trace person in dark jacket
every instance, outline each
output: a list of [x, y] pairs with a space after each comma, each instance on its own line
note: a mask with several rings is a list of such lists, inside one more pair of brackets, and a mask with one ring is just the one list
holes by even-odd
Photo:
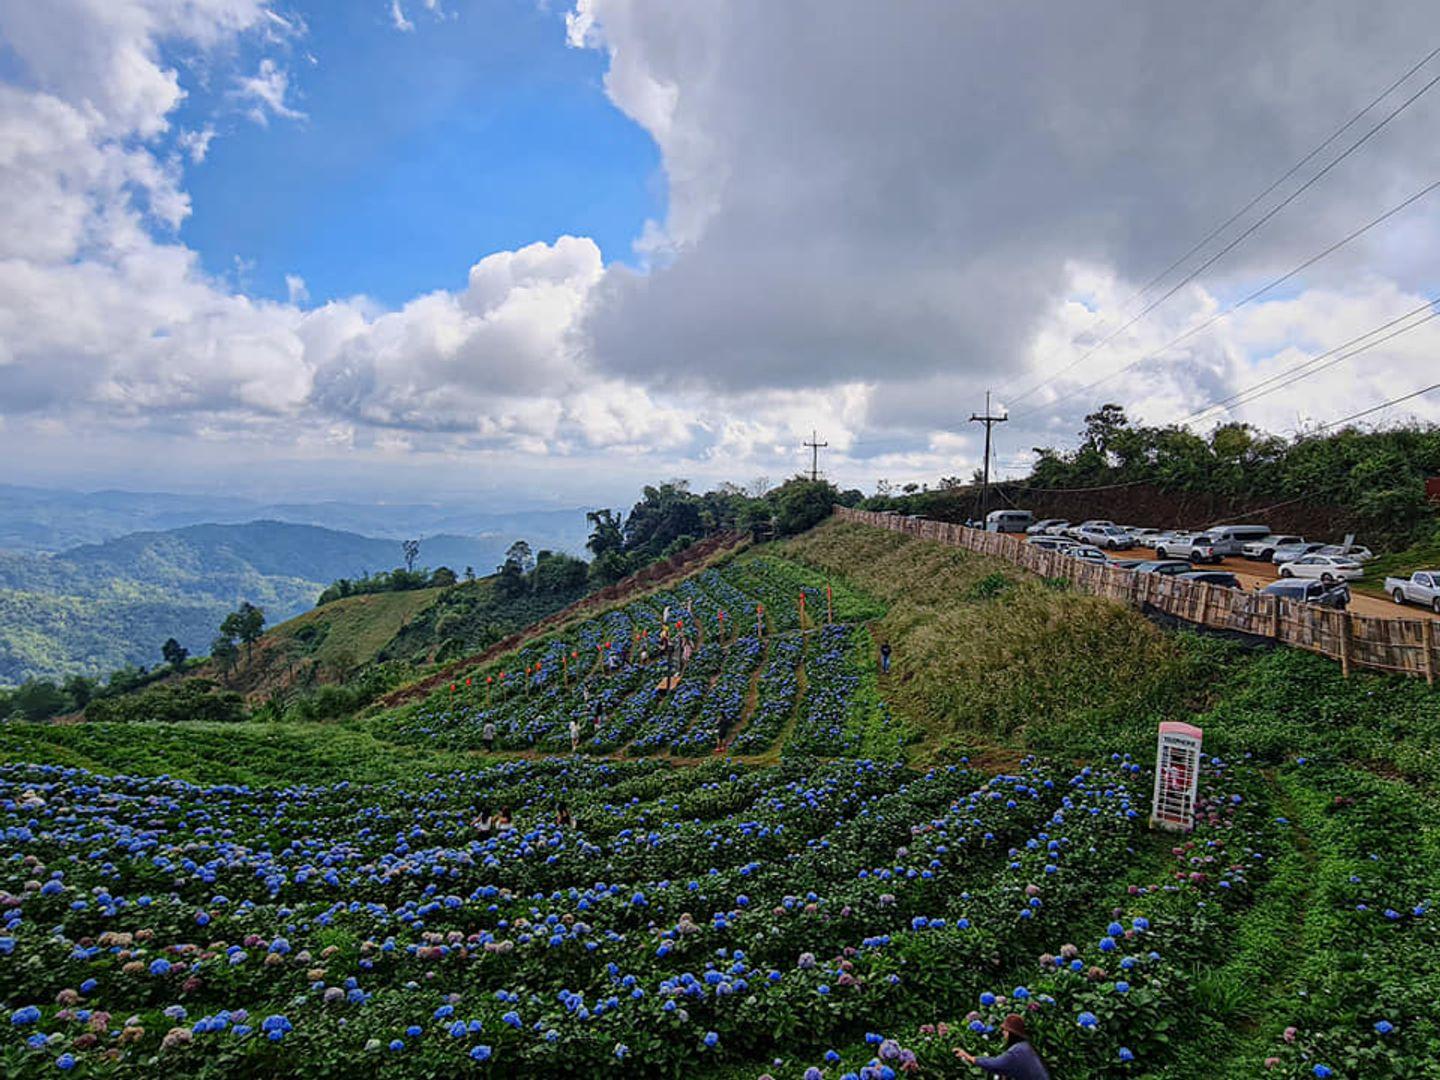
[[880, 668], [882, 674], [888, 674], [890, 670], [892, 648], [890, 644], [887, 640], [880, 647]]
[[956, 1048], [954, 1052], [956, 1057], [995, 1076], [1017, 1080], [1049, 1080], [1050, 1075], [1043, 1062], [1026, 1037], [1025, 1023], [1022, 1017], [1016, 1014], [1009, 1014], [1002, 1023], [1001, 1028], [1004, 1034], [1006, 1047], [1001, 1055], [994, 1057], [978, 1057], [970, 1054], [962, 1048]]

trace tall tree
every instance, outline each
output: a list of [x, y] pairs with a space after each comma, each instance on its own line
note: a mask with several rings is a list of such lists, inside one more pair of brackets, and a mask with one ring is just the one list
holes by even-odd
[[592, 528], [586, 547], [598, 558], [610, 552], [620, 552], [624, 547], [623, 519], [611, 509], [607, 508], [586, 513], [586, 521]]
[[165, 641], [162, 647], [162, 656], [165, 662], [173, 668], [178, 669], [184, 664], [189, 655], [188, 650], [179, 643], [177, 639], [171, 637]]
[[223, 632], [212, 641], [210, 654], [213, 661], [218, 664], [223, 674], [228, 674], [234, 667], [239, 655], [239, 651], [233, 639]]
[[416, 539], [408, 539], [402, 542], [402, 554], [407, 572], [413, 572], [420, 550], [420, 541]]
[[247, 602], [242, 602], [237, 610], [227, 615], [220, 628], [222, 635], [232, 639], [237, 639], [246, 646], [247, 661], [253, 650], [253, 644], [262, 635], [265, 622], [264, 610]]

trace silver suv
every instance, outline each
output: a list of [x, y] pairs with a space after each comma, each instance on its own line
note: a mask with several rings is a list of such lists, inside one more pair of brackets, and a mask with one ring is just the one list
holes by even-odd
[[1155, 549], [1156, 559], [1185, 559], [1193, 563], [1220, 563], [1223, 557], [1216, 551], [1214, 539], [1205, 533], [1187, 537], [1172, 537], [1158, 544]]
[[1241, 552], [1244, 557], [1267, 562], [1272, 560], [1278, 549], [1291, 546], [1305, 544], [1304, 538], [1299, 536], [1279, 534], [1273, 534], [1261, 539], [1247, 542], [1242, 545]]

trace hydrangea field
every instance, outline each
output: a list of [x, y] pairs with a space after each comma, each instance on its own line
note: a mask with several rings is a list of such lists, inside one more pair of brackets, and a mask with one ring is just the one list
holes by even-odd
[[[466, 671], [423, 703], [392, 720], [395, 737], [421, 739], [451, 748], [478, 749], [486, 724], [494, 724], [496, 750], [569, 751], [571, 719], [579, 722], [583, 753], [696, 757], [724, 750], [747, 756], [762, 755], [783, 745], [792, 752], [897, 758], [908, 734], [889, 716], [873, 684], [874, 642], [857, 621], [877, 612], [872, 604], [794, 563], [771, 557], [754, 557], [703, 572], [678, 585], [538, 641], [491, 664]], [[677, 645], [668, 670], [658, 648], [667, 610], [669, 631], [677, 643], [682, 632], [693, 645], [693, 656], [682, 668]], [[673, 690], [660, 687], [668, 672], [680, 676]]]
[[[828, 621], [824, 578], [780, 558], [745, 557], [464, 673], [426, 700], [366, 722], [398, 749], [431, 746], [449, 765], [324, 784], [274, 761], [274, 784], [200, 784], [155, 772], [185, 730], [65, 730], [54, 744], [90, 764], [0, 764], [0, 1072], [9, 1076], [698, 1076], [822, 1080], [971, 1075], [952, 1051], [999, 1052], [1002, 1018], [1019, 1011], [1055, 1077], [1432, 1077], [1440, 1051], [1437, 900], [1440, 853], [1429, 794], [1325, 754], [1203, 759], [1197, 829], [1184, 837], [1147, 828], [1152, 761], [1115, 751], [1085, 763], [1022, 757], [913, 766], [873, 671], [870, 601], [831, 582], [834, 621]], [[678, 686], [661, 694], [656, 660], [638, 661], [667, 607], [696, 646]], [[510, 805], [514, 827], [481, 835], [477, 813]], [[495, 723], [500, 756], [476, 754], [486, 721]], [[570, 717], [584, 720], [580, 753], [569, 753]], [[554, 824], [559, 802], [574, 809], [574, 824]], [[100, 768], [129, 754], [145, 769]], [[44, 740], [8, 741], [43, 756]]]

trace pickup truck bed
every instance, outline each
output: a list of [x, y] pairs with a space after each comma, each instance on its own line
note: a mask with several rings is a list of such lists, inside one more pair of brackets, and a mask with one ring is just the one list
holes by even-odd
[[1440, 571], [1417, 571], [1408, 578], [1386, 577], [1384, 584], [1384, 590], [1397, 605], [1409, 603], [1427, 607], [1440, 615]]

